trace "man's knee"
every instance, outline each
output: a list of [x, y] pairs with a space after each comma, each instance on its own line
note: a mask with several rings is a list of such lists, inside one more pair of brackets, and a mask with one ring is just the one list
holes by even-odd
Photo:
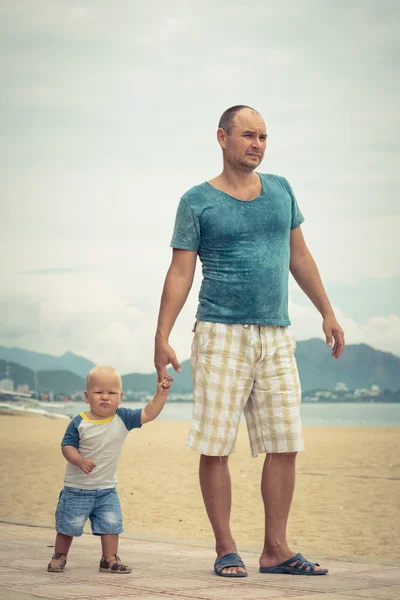
[[283, 463], [290, 463], [295, 462], [297, 454], [297, 452], [289, 452], [287, 453], [268, 453], [265, 460], [267, 464], [272, 461], [279, 461]]
[[201, 463], [205, 465], [205, 466], [219, 464], [227, 465], [228, 463], [229, 456], [210, 456], [202, 454], [200, 459]]

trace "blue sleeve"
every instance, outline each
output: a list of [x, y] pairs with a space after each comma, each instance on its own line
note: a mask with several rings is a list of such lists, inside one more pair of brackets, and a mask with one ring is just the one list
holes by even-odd
[[301, 225], [304, 220], [304, 216], [301, 212], [292, 189], [290, 185], [285, 178], [284, 181], [290, 196], [292, 204], [291, 209], [291, 231]]
[[116, 410], [116, 414], [120, 417], [128, 431], [132, 430], [132, 429], [141, 427], [141, 419], [142, 409], [134, 409], [120, 408]]
[[200, 244], [200, 224], [199, 219], [185, 197], [182, 197], [178, 207], [172, 240], [170, 246], [175, 248], [193, 251], [198, 251]]
[[70, 422], [67, 428], [61, 443], [62, 446], [72, 446], [79, 449], [79, 432], [78, 428], [82, 420], [82, 416], [78, 415]]

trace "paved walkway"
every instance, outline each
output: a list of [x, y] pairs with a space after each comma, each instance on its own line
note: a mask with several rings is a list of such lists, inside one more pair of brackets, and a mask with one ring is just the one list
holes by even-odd
[[65, 599], [94, 600], [100, 597], [105, 600], [236, 600], [258, 599], [345, 600], [371, 599], [400, 600], [400, 561], [349, 559], [335, 560], [325, 556], [323, 562], [330, 570], [330, 575], [317, 577], [306, 577], [283, 575], [263, 575], [258, 572], [258, 555], [254, 552], [242, 551], [241, 555], [249, 571], [249, 577], [231, 580], [218, 577], [212, 573], [213, 553], [209, 545], [191, 545], [176, 541], [164, 541], [124, 534], [120, 542], [120, 556], [135, 567], [132, 575], [115, 575], [98, 573], [98, 564], [100, 557], [99, 540], [90, 535], [85, 535], [74, 541], [65, 573], [52, 574], [46, 573], [46, 567], [53, 550], [54, 532], [49, 528], [0, 523], [0, 600]]

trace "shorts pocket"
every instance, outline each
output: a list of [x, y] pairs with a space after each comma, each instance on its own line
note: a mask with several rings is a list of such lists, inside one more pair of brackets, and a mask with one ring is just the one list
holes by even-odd
[[293, 334], [292, 327], [290, 326], [288, 326], [284, 328], [286, 333], [289, 337], [291, 342], [292, 348], [292, 349], [293, 354], [296, 350], [297, 344], [295, 338]]
[[293, 353], [295, 353], [297, 347], [297, 343], [293, 335], [293, 334], [291, 335], [292, 343]]
[[215, 339], [216, 333], [216, 322], [208, 322], [198, 321], [195, 334], [194, 344], [197, 354], [207, 354], [211, 347]]
[[79, 488], [75, 488], [67, 486], [65, 486], [64, 489], [66, 493], [71, 494], [76, 496], [79, 495], [79, 496], [83, 494], [84, 490]]

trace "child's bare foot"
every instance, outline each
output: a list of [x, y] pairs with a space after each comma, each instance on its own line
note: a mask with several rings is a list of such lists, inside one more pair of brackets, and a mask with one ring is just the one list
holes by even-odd
[[132, 569], [130, 566], [122, 562], [118, 555], [116, 554], [106, 559], [103, 555], [101, 558], [99, 569], [100, 572], [108, 572], [116, 574], [122, 574], [122, 573], [126, 574], [131, 573]]
[[59, 553], [55, 553], [52, 557], [51, 561], [48, 565], [47, 570], [49, 572], [63, 572], [67, 561], [67, 556]]

